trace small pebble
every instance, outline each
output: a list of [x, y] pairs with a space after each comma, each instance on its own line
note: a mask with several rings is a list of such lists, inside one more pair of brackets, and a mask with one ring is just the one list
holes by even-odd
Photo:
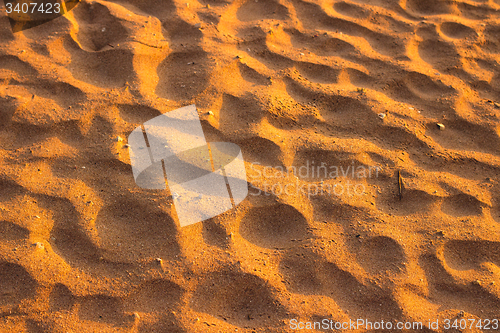
[[209, 3], [208, 5], [207, 3], [206, 8], [208, 8], [209, 10], [210, 6]]
[[162, 259], [160, 258], [156, 258], [155, 261], [160, 264], [162, 263]]
[[438, 126], [439, 130], [444, 130], [445, 129], [445, 125], [441, 124], [442, 123], [437, 123], [437, 128]]
[[495, 101], [494, 105], [496, 108], [500, 108], [500, 103], [496, 103]]
[[378, 116], [380, 119], [384, 119], [386, 116], [386, 114], [384, 113], [379, 113]]
[[129, 144], [125, 144], [124, 147], [127, 148], [131, 146]]
[[39, 242], [37, 242], [33, 245], [35, 245], [37, 249], [44, 249], [44, 247], [43, 243]]
[[118, 142], [122, 142], [123, 140], [124, 139], [119, 136], [117, 136], [116, 141]]
[[214, 114], [212, 111], [208, 111], [208, 113], [207, 114], [211, 116], [215, 115]]
[[134, 320], [139, 320], [140, 318], [139, 314], [136, 312], [134, 312], [132, 316], [133, 316]]

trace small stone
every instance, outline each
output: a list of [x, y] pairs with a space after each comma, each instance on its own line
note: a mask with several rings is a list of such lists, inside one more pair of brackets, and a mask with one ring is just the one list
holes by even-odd
[[122, 142], [123, 140], [124, 139], [119, 136], [117, 136], [116, 141], [118, 142]]
[[139, 314], [136, 312], [135, 311], [132, 315], [133, 319], [135, 320], [139, 320], [140, 318]]
[[497, 108], [500, 108], [500, 103], [494, 102], [494, 106]]
[[445, 129], [445, 125], [441, 123], [437, 123], [437, 128], [438, 126], [439, 130], [444, 130]]
[[465, 315], [465, 311], [461, 310], [458, 315], [460, 317], [464, 317]]
[[386, 116], [386, 114], [384, 113], [379, 113], [378, 116], [380, 119], [384, 119]]
[[39, 242], [37, 242], [33, 245], [35, 245], [37, 249], [44, 249], [44, 247], [43, 243]]
[[209, 3], [208, 5], [207, 3], [206, 8], [209, 9], [210, 7]]
[[124, 147], [127, 148], [131, 146], [129, 144], [125, 144]]
[[212, 111], [208, 111], [208, 113], [207, 114], [211, 116], [215, 115], [214, 114]]
[[155, 261], [160, 264], [162, 264], [162, 259], [160, 258], [156, 258]]

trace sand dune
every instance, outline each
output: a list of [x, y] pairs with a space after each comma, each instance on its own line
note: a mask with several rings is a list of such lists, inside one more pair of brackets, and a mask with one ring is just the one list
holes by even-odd
[[[66, 15], [32, 29], [12, 34], [5, 7], [1, 7], [0, 23], [0, 332], [292, 332], [290, 320], [343, 322], [362, 318], [370, 321], [421, 322], [440, 320], [440, 328], [424, 327], [423, 332], [444, 331], [444, 319], [500, 319], [500, 57], [500, 0], [383, 0], [309, 1], [303, 0], [83, 1]], [[125, 138], [140, 124], [160, 114], [195, 103], [208, 141], [235, 142], [241, 147], [246, 163], [250, 195], [236, 209], [201, 223], [182, 228], [178, 227], [169, 190], [144, 190], [135, 185]], [[285, 170], [313, 164], [343, 169], [344, 174], [290, 174]], [[377, 170], [374, 174], [353, 175], [350, 170]]]

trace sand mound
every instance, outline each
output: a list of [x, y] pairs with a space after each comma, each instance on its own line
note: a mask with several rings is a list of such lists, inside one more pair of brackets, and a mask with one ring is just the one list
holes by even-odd
[[[357, 320], [428, 323], [440, 319], [440, 328], [426, 327], [426, 331], [442, 331], [444, 319], [495, 319], [500, 312], [500, 63], [500, 1], [352, 0], [345, 1], [265, 0], [231, 1], [85, 0], [65, 16], [13, 35], [3, 6], [0, 24], [0, 332], [292, 332], [290, 321]], [[236, 142], [241, 148], [246, 162], [250, 195], [237, 209], [201, 223], [182, 228], [177, 227], [170, 191], [144, 190], [135, 185], [125, 140], [138, 125], [160, 114], [193, 103], [197, 105], [208, 141]]]

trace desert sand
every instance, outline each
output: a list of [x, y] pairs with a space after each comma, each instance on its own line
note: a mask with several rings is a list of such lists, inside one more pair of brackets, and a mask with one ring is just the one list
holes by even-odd
[[[83, 1], [66, 15], [31, 29], [13, 33], [3, 5], [0, 14], [0, 332], [295, 332], [290, 323], [328, 321], [423, 322], [422, 332], [492, 332], [495, 326], [445, 330], [445, 320], [500, 320], [500, 0], [347, 0], [343, 1], [271, 0], [149, 0]], [[176, 221], [170, 190], [144, 190], [134, 183], [126, 139], [133, 129], [160, 114], [191, 104], [197, 106], [207, 140], [237, 143], [241, 147], [248, 176], [249, 196], [234, 209], [209, 220], [181, 228]], [[338, 175], [298, 172], [313, 163], [345, 171]], [[376, 331], [365, 327], [339, 329], [345, 332]], [[377, 171], [372, 174], [350, 174], [351, 169]], [[439, 320], [438, 328], [427, 324]]]

